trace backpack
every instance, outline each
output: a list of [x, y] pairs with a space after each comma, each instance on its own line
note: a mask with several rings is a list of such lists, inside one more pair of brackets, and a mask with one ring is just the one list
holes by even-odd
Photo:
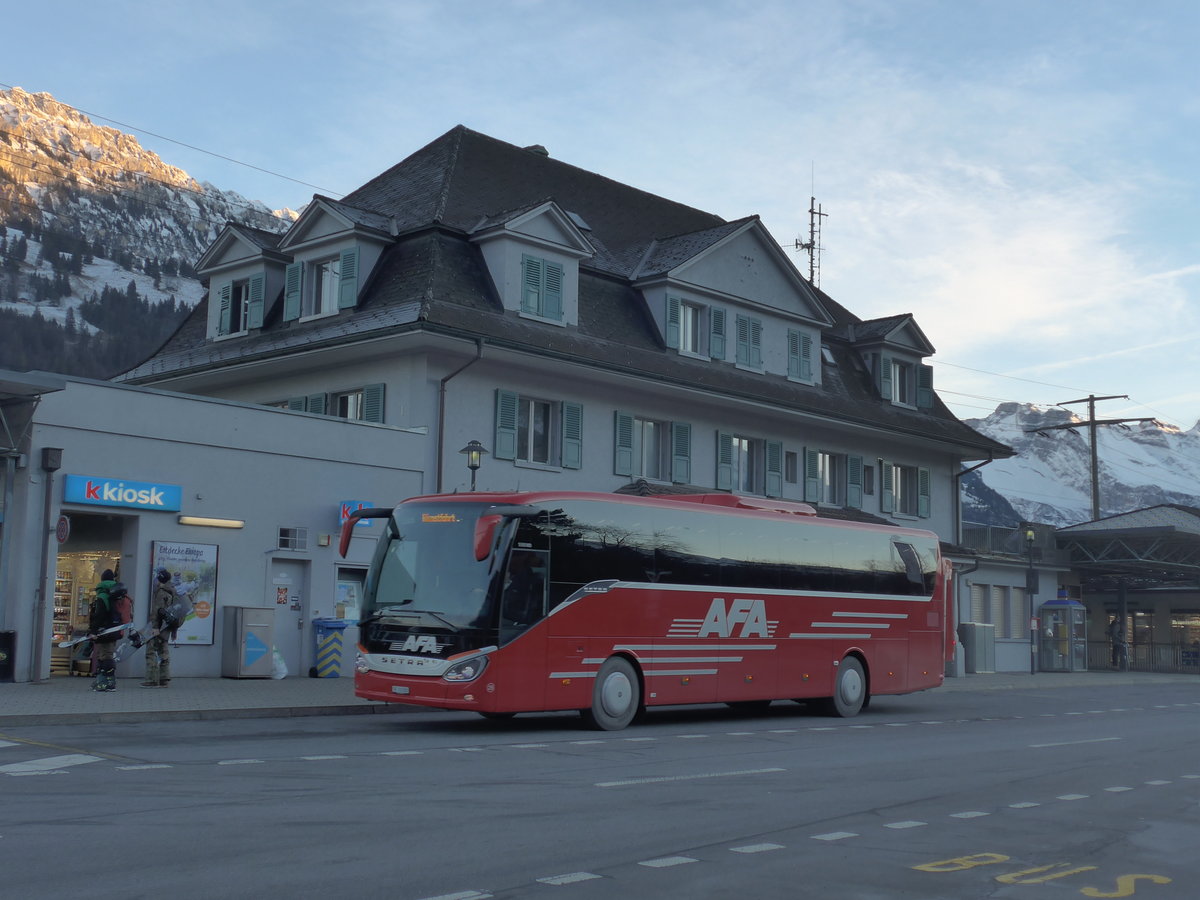
[[159, 622], [158, 626], [160, 631], [177, 631], [186, 618], [187, 612], [182, 601], [178, 601], [168, 606], [161, 608], [158, 613]]

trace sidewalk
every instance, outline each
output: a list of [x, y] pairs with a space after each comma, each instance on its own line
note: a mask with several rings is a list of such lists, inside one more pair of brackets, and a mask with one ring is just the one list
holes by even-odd
[[[0, 684], [0, 728], [34, 725], [125, 723], [148, 721], [278, 717], [324, 715], [389, 714], [422, 711], [417, 707], [361, 700], [353, 695], [353, 677], [264, 679], [176, 678], [168, 689], [141, 688], [139, 679], [120, 679], [117, 692], [93, 693], [90, 678], [57, 676], [43, 683]], [[1200, 686], [1200, 676], [1098, 671], [1078, 673], [1006, 673], [969, 675], [948, 679], [938, 691], [1016, 690], [1124, 684], [1192, 683]]]

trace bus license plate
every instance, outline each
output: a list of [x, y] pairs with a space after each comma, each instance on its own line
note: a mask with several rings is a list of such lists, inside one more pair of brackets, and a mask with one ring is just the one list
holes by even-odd
[[391, 689], [394, 694], [402, 695], [406, 695], [410, 692], [410, 688], [406, 686], [393, 685]]

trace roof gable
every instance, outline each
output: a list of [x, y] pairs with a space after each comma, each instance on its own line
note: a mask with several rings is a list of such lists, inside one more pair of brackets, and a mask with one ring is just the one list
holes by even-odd
[[282, 250], [292, 251], [307, 244], [318, 243], [331, 238], [351, 233], [368, 234], [387, 239], [391, 237], [390, 221], [386, 216], [357, 208], [351, 205], [317, 195], [282, 238], [279, 245]]
[[575, 219], [551, 200], [541, 202], [527, 209], [504, 213], [484, 219], [471, 233], [471, 239], [477, 243], [504, 237], [516, 237], [527, 243], [552, 249], [580, 257], [590, 257], [595, 255], [595, 250], [581, 230], [575, 223]]
[[890, 349], [906, 350], [921, 356], [929, 356], [936, 352], [933, 345], [916, 323], [912, 315], [907, 313], [883, 318], [863, 321], [852, 326], [851, 332], [853, 342], [861, 348], [884, 346]]
[[222, 231], [197, 262], [196, 271], [203, 276], [220, 269], [257, 262], [265, 258], [283, 260], [283, 255], [274, 251], [282, 236], [232, 223], [228, 223]]

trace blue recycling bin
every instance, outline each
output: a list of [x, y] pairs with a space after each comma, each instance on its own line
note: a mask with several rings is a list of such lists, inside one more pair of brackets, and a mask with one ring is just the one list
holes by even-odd
[[313, 620], [315, 644], [315, 664], [310, 670], [311, 677], [340, 677], [340, 672], [343, 637], [342, 633], [349, 623], [345, 620], [328, 618], [317, 618]]

